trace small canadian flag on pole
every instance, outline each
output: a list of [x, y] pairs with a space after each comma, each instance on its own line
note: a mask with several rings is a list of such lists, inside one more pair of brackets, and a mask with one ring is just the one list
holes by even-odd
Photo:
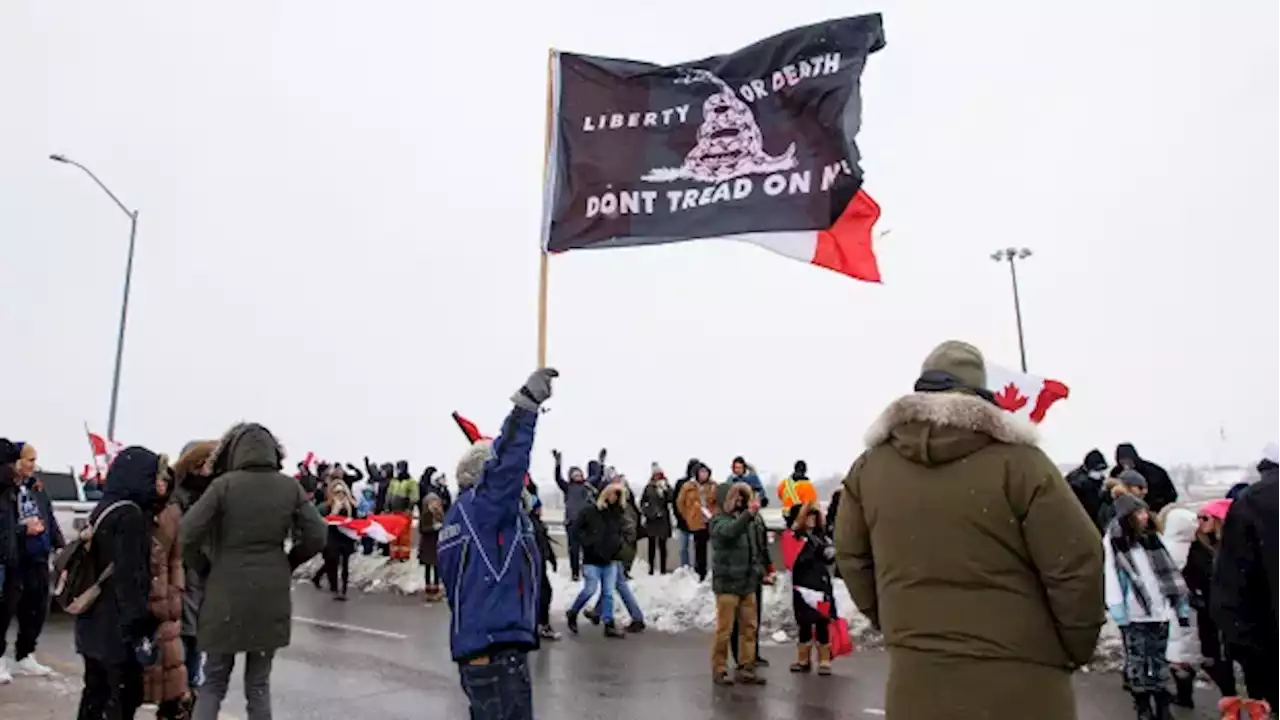
[[996, 365], [987, 365], [987, 380], [988, 388], [994, 395], [996, 404], [1006, 410], [1038, 424], [1043, 421], [1050, 407], [1059, 400], [1066, 399], [1069, 395], [1069, 387], [1060, 381], [1032, 375]]

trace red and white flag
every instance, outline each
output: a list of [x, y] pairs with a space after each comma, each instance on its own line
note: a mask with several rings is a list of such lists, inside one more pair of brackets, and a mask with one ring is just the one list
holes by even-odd
[[987, 380], [988, 388], [994, 395], [996, 404], [1006, 410], [1038, 424], [1043, 421], [1048, 410], [1057, 401], [1065, 399], [1069, 396], [1069, 387], [1060, 381], [1032, 375], [996, 365], [987, 365]]
[[369, 516], [365, 518], [351, 518], [339, 515], [331, 515], [326, 517], [327, 524], [338, 528], [340, 532], [354, 539], [367, 536], [373, 538], [377, 543], [390, 544], [411, 522], [411, 518], [406, 514], [382, 514]]
[[95, 458], [99, 457], [103, 457], [107, 458], [108, 462], [123, 449], [123, 445], [113, 440], [108, 440], [97, 434], [92, 432], [88, 433], [90, 445]]

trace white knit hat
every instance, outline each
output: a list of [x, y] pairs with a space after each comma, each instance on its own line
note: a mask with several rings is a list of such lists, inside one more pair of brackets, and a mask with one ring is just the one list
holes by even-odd
[[1262, 456], [1264, 460], [1280, 465], [1280, 445], [1276, 442], [1268, 442], [1263, 449]]

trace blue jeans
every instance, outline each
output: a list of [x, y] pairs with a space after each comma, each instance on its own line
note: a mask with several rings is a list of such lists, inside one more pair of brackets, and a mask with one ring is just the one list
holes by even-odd
[[503, 650], [490, 655], [488, 665], [464, 664], [459, 665], [461, 687], [469, 699], [471, 720], [532, 720], [534, 716], [531, 685], [526, 652], [514, 650]]
[[615, 562], [615, 568], [616, 580], [615, 587], [633, 621], [637, 620], [643, 622], [643, 614], [624, 574], [621, 563]]
[[601, 619], [606, 622], [613, 622], [613, 592], [616, 585], [620, 564], [612, 563], [606, 566], [584, 565], [582, 569], [584, 582], [583, 587], [571, 605], [571, 611], [577, 613], [590, 601], [597, 591], [602, 592], [599, 604]]
[[683, 568], [691, 565], [691, 551], [693, 543], [693, 534], [687, 531], [676, 529], [676, 535], [677, 539], [680, 564]]

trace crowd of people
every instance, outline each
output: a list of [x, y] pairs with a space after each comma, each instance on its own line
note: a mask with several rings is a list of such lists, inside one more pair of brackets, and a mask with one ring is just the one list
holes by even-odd
[[[790, 573], [797, 640], [792, 672], [831, 675], [837, 624], [833, 577], [844, 580], [857, 607], [884, 636], [890, 660], [885, 709], [890, 718], [992, 717], [1020, 707], [1041, 718], [1075, 718], [1071, 672], [1091, 660], [1106, 613], [1120, 628], [1124, 643], [1123, 684], [1140, 719], [1166, 720], [1172, 704], [1191, 706], [1194, 678], [1203, 670], [1227, 700], [1238, 695], [1235, 666], [1241, 666], [1247, 696], [1277, 703], [1276, 497], [1280, 450], [1270, 444], [1258, 466], [1260, 480], [1207, 503], [1181, 504], [1167, 471], [1121, 443], [1112, 468], [1096, 449], [1065, 480], [1037, 446], [1034, 427], [990, 402], [981, 352], [965, 343], [947, 342], [929, 354], [913, 391], [890, 404], [866, 435], [866, 446], [823, 513], [803, 460], [774, 489], [787, 525], [772, 539], [759, 512], [771, 499], [746, 458], [733, 458], [724, 482], [696, 458], [673, 485], [656, 462], [638, 498], [602, 450], [584, 466], [563, 471], [561, 453], [554, 451], [556, 488], [563, 494], [570, 575], [583, 584], [564, 617], [575, 635], [582, 616], [616, 639], [647, 629], [630, 582], [641, 539], [648, 539], [648, 573], [668, 573], [667, 542], [675, 537], [679, 562], [712, 587], [716, 620], [710, 651], [710, 678], [715, 685], [764, 685], [759, 637], [763, 590], [781, 569]], [[529, 718], [534, 713], [526, 654], [561, 636], [550, 625], [551, 583], [559, 564], [529, 465], [538, 419], [557, 372], [536, 370], [512, 397], [512, 408], [496, 438], [475, 438], [456, 467], [457, 496], [434, 467], [413, 478], [406, 462], [354, 465], [300, 463], [294, 478], [282, 473], [285, 449], [261, 424], [239, 423], [216, 440], [191, 441], [174, 460], [141, 446], [125, 448], [113, 459], [86, 527], [65, 538], [36, 477], [35, 446], [0, 439], [0, 656], [13, 618], [18, 624], [13, 673], [50, 674], [34, 655], [51, 594], [75, 620], [75, 647], [85, 663], [79, 718], [131, 718], [144, 702], [156, 703], [158, 718], [216, 719], [239, 655], [249, 719], [270, 717], [272, 658], [291, 638], [291, 574], [316, 554], [335, 599], [346, 599], [350, 555], [379, 552], [378, 543], [340, 531], [344, 520], [383, 514], [417, 515], [418, 551], [430, 600], [446, 599], [451, 613], [450, 649], [475, 718]], [[408, 523], [379, 549], [392, 563], [411, 559], [413, 532]], [[626, 606], [629, 624], [615, 623], [614, 597]], [[0, 684], [12, 680], [8, 663], [0, 658]], [[784, 568], [772, 566], [774, 541]]]

